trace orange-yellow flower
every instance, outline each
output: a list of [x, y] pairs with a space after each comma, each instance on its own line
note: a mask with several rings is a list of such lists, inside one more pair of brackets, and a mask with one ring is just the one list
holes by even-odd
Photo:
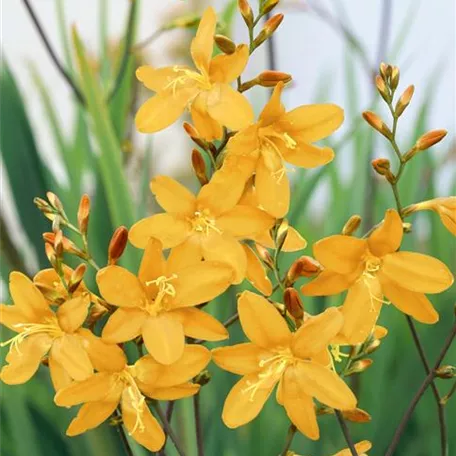
[[[355, 448], [358, 454], [358, 456], [367, 456], [367, 451], [369, 451], [372, 447], [372, 445], [370, 441], [364, 440], [355, 444]], [[332, 456], [351, 456], [351, 453], [352, 454], [350, 449], [346, 448], [335, 454]]]
[[227, 338], [228, 334], [224, 326], [210, 315], [193, 306], [209, 301], [225, 291], [232, 282], [233, 270], [229, 265], [215, 261], [206, 261], [187, 266], [182, 264], [182, 258], [178, 255], [172, 255], [166, 262], [163, 256], [161, 243], [151, 237], [145, 249], [139, 271], [138, 277], [122, 267], [115, 265], [108, 266], [100, 270], [97, 275], [97, 281], [101, 294], [107, 302], [119, 307], [110, 317], [103, 329], [102, 338], [109, 343], [119, 343], [134, 339], [137, 335], [142, 335], [147, 350], [160, 363], [171, 364], [181, 357], [184, 349], [185, 335], [196, 338], [215, 341]]
[[55, 404], [66, 407], [83, 404], [77, 415], [70, 424], [66, 432], [70, 436], [76, 436], [98, 426], [112, 415], [120, 402], [121, 407], [123, 423], [132, 438], [151, 451], [158, 451], [163, 445], [165, 441], [165, 435], [160, 425], [150, 411], [145, 396], [158, 400], [174, 400], [193, 395], [199, 391], [199, 385], [188, 382], [210, 362], [210, 353], [205, 347], [194, 345], [186, 345], [182, 355], [177, 362], [171, 365], [162, 365], [158, 363], [149, 355], [141, 358], [133, 365], [127, 365], [125, 354], [117, 347], [120, 353], [116, 359], [106, 363], [103, 369], [81, 382], [75, 382], [58, 392], [55, 397]]
[[194, 123], [200, 135], [208, 140], [221, 139], [223, 132], [222, 125], [234, 131], [248, 126], [253, 120], [253, 110], [247, 99], [230, 85], [243, 71], [248, 61], [249, 51], [246, 45], [239, 45], [233, 54], [228, 55], [222, 54], [212, 58], [215, 30], [217, 19], [213, 8], [209, 7], [203, 15], [196, 34], [191, 45], [191, 55], [197, 71], [181, 65], [156, 69], [142, 65], [136, 72], [137, 78], [149, 89], [157, 93], [142, 105], [136, 116], [136, 126], [141, 133], [152, 133], [162, 130], [177, 120], [188, 106]]
[[327, 367], [328, 355], [327, 347], [331, 340], [339, 331], [343, 323], [343, 318], [340, 312], [333, 308], [328, 309], [323, 313], [305, 322], [295, 333], [291, 333], [285, 321], [274, 307], [263, 297], [246, 291], [239, 297], [238, 308], [241, 325], [250, 342], [213, 350], [213, 360], [219, 367], [244, 377], [232, 389], [228, 395], [223, 410], [222, 419], [229, 428], [236, 428], [251, 421], [257, 416], [276, 385], [278, 385], [276, 397], [279, 404], [283, 405], [290, 419], [300, 431], [312, 439], [319, 439], [319, 430], [313, 401], [314, 397], [321, 402], [336, 409], [352, 409], [356, 407], [356, 398], [348, 387], [334, 371]]
[[438, 214], [443, 224], [446, 228], [451, 233], [456, 236], [456, 196], [452, 196], [448, 197], [444, 197], [436, 198], [431, 200], [425, 201], [410, 206], [405, 210], [407, 213], [407, 209], [409, 213], [422, 210], [432, 210]]
[[235, 271], [234, 283], [239, 283], [245, 278], [247, 262], [246, 255], [239, 241], [241, 239], [250, 239], [258, 233], [264, 232], [273, 226], [275, 219], [263, 211], [254, 207], [237, 204], [239, 198], [212, 182], [202, 187], [199, 193], [196, 197], [187, 189], [175, 180], [165, 176], [156, 176], [151, 183], [151, 189], [159, 203], [166, 213], [157, 214], [139, 221], [130, 230], [129, 235], [130, 243], [139, 248], [144, 248], [151, 236], [162, 241], [164, 249], [173, 248], [170, 256], [178, 256], [183, 263], [190, 265], [203, 259], [219, 261], [229, 264]]
[[0, 323], [19, 334], [5, 342], [1, 345], [11, 344], [9, 352], [6, 357], [7, 364], [2, 369], [0, 375], [1, 380], [8, 384], [22, 384], [29, 380], [38, 369], [43, 358], [48, 354], [48, 358], [51, 377], [56, 390], [67, 384], [71, 378], [77, 380], [83, 380], [93, 374], [93, 369], [103, 362], [103, 358], [112, 356], [113, 346], [103, 342], [88, 330], [81, 327], [87, 316], [90, 298], [88, 293], [81, 294], [73, 298], [67, 300], [54, 312], [42, 294], [28, 277], [18, 272], [12, 272], [10, 276], [10, 292], [15, 305], [0, 305]]
[[261, 207], [275, 217], [282, 218], [288, 212], [290, 196], [289, 180], [285, 166], [285, 162], [301, 167], [310, 168], [326, 164], [334, 158], [334, 152], [328, 147], [317, 147], [312, 143], [328, 136], [340, 126], [343, 120], [343, 110], [338, 106], [329, 104], [300, 106], [287, 113], [279, 100], [284, 86], [281, 82], [275, 87], [271, 98], [263, 110], [257, 123], [237, 133], [228, 143], [225, 157], [222, 168], [212, 178], [218, 180], [229, 191], [241, 195], [244, 190], [244, 186], [249, 177], [255, 174], [255, 185]]
[[382, 306], [384, 296], [400, 310], [421, 322], [431, 324], [438, 321], [438, 314], [424, 293], [440, 293], [453, 284], [453, 275], [442, 262], [432, 257], [414, 252], [398, 251], [402, 241], [403, 231], [401, 218], [395, 210], [388, 210], [382, 224], [366, 239], [359, 239], [351, 236], [335, 235], [320, 240], [313, 247], [314, 256], [325, 268], [316, 279], [302, 287], [302, 292], [306, 295], [329, 295], [336, 294], [348, 289], [348, 293], [342, 308], [344, 319], [344, 326], [342, 332], [350, 344], [361, 343], [367, 338], [376, 322]]

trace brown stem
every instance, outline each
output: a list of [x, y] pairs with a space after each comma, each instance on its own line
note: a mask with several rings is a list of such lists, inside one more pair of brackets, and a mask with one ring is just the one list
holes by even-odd
[[204, 456], [204, 443], [202, 427], [200, 409], [200, 396], [201, 395], [197, 394], [193, 396], [194, 411], [195, 425], [196, 436], [197, 448], [197, 452], [198, 456]]
[[126, 456], [134, 456], [133, 452], [129, 444], [123, 425], [120, 411], [116, 410], [116, 412], [114, 412], [114, 418], [120, 422], [116, 425], [121, 440], [126, 454], [128, 455]]
[[287, 454], [292, 442], [297, 430], [296, 426], [292, 423], [291, 423], [288, 431], [284, 449], [281, 453], [281, 456], [287, 456]]
[[341, 412], [339, 410], [335, 410], [335, 414], [337, 418], [341, 428], [347, 444], [352, 456], [358, 456], [357, 450], [356, 449], [352, 438], [346, 423], [343, 417]]
[[154, 403], [154, 408], [162, 423], [165, 432], [169, 437], [172, 441], [174, 445], [179, 456], [185, 456], [185, 453], [179, 439], [171, 427], [169, 422], [166, 418], [166, 416], [157, 402]]

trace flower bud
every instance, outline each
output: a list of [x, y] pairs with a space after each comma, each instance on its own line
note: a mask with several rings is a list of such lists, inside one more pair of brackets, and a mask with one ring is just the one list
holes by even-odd
[[375, 83], [378, 91], [379, 93], [386, 102], [389, 102], [390, 100], [389, 92], [384, 80], [381, 76], [377, 75], [375, 79]]
[[54, 209], [63, 214], [64, 212], [63, 206], [59, 198], [52, 192], [47, 192], [46, 195], [49, 201], [49, 202]]
[[398, 67], [396, 66], [392, 66], [390, 80], [390, 87], [393, 92], [395, 91], [398, 86], [399, 82], [400, 72]]
[[366, 354], [370, 354], [377, 350], [380, 346], [381, 344], [381, 340], [379, 339], [375, 339], [365, 348], [364, 353]]
[[52, 221], [52, 230], [55, 234], [56, 233], [59, 231], [60, 231], [61, 218], [60, 215], [56, 215], [54, 219]]
[[373, 361], [372, 360], [367, 358], [368, 359], [364, 359], [360, 360], [354, 362], [348, 370], [347, 370], [345, 375], [348, 376], [356, 374], [363, 372], [369, 368], [373, 363]]
[[214, 40], [219, 49], [226, 54], [230, 55], [234, 53], [236, 50], [236, 46], [234, 42], [229, 38], [225, 36], [220, 34], [216, 34], [214, 37]]
[[260, 244], [259, 243], [255, 243], [255, 248], [258, 255], [265, 265], [272, 269], [273, 269], [274, 265], [273, 259], [267, 249]]
[[277, 251], [281, 251], [286, 239], [288, 233], [289, 225], [288, 221], [284, 218], [277, 229], [275, 240], [276, 247]]
[[380, 74], [386, 83], [391, 76], [392, 70], [391, 66], [383, 62], [382, 62], [379, 69], [380, 73]]
[[392, 133], [385, 123], [382, 121], [378, 115], [370, 111], [365, 111], [362, 115], [365, 120], [369, 125], [380, 133], [388, 139], [392, 139]]
[[[63, 251], [67, 253], [73, 254], [78, 256], [81, 258], [85, 258], [86, 256], [83, 251], [76, 246], [71, 240], [64, 236], [62, 238]], [[44, 241], [49, 243], [54, 244], [55, 240], [55, 233], [47, 232], [43, 234], [43, 239]]]
[[63, 234], [61, 230], [57, 230], [55, 234], [53, 246], [56, 255], [59, 259], [62, 255], [64, 250], [63, 247], [63, 241], [62, 243], [63, 238]]
[[200, 16], [192, 14], [183, 16], [174, 19], [168, 23], [163, 26], [163, 30], [171, 30], [177, 28], [190, 28], [196, 26], [199, 22], [201, 18]]
[[362, 220], [361, 216], [357, 215], [352, 215], [348, 221], [347, 221], [342, 230], [342, 234], [347, 236], [351, 236], [359, 227], [362, 221]]
[[270, 70], [265, 70], [261, 74], [257, 76], [258, 85], [265, 87], [275, 87], [279, 82], [283, 82], [285, 84], [291, 81], [292, 77], [291, 75], [283, 72]]
[[247, 0], [238, 0], [238, 7], [241, 14], [246, 24], [249, 28], [253, 27], [254, 18], [252, 9], [249, 4]]
[[456, 377], [456, 367], [454, 366], [449, 365], [445, 365], [440, 367], [435, 371], [435, 375], [440, 378], [445, 379], [451, 379]]
[[371, 421], [371, 418], [370, 414], [363, 410], [358, 408], [354, 408], [356, 409], [349, 410], [345, 410], [341, 412], [344, 418], [348, 420], [349, 421], [357, 423], [366, 423]]
[[279, 0], [267, 0], [263, 2], [260, 3], [262, 3], [260, 11], [262, 15], [264, 15], [268, 13], [274, 9], [277, 5], [279, 2]]
[[192, 164], [195, 174], [199, 181], [202, 186], [208, 183], [209, 181], [206, 174], [206, 165], [204, 160], [201, 154], [197, 149], [193, 149], [191, 157]]
[[52, 221], [56, 216], [55, 209], [54, 209], [50, 206], [48, 202], [41, 198], [37, 197], [35, 197], [33, 201], [37, 208], [42, 212], [45, 217]]
[[114, 233], [111, 239], [108, 250], [108, 264], [111, 265], [117, 264], [116, 263], [123, 253], [126, 247], [128, 239], [128, 231], [126, 227], [122, 226], [117, 228]]
[[90, 211], [90, 200], [88, 194], [83, 194], [80, 200], [77, 216], [78, 226], [81, 233], [84, 237], [87, 233]]
[[203, 386], [207, 384], [211, 379], [211, 375], [209, 371], [208, 370], [204, 370], [196, 376], [193, 381], [193, 383], [195, 383], [201, 386]]
[[377, 173], [378, 174], [384, 176], [388, 181], [389, 182], [393, 184], [395, 182], [395, 178], [390, 169], [390, 163], [388, 159], [382, 158], [378, 158], [380, 159], [376, 159], [371, 162], [372, 166]]
[[420, 137], [416, 143], [415, 146], [418, 151], [422, 151], [427, 149], [440, 142], [447, 134], [446, 130], [440, 129], [442, 130], [434, 130], [427, 133]]
[[289, 285], [293, 284], [299, 277], [312, 277], [316, 275], [321, 271], [321, 267], [318, 262], [312, 258], [308, 256], [302, 256], [293, 262], [287, 274], [286, 283]]
[[54, 268], [58, 267], [57, 266], [57, 258], [56, 253], [53, 246], [49, 243], [45, 243], [45, 253], [49, 261]]
[[402, 94], [397, 102], [395, 109], [395, 114], [397, 117], [401, 116], [410, 103], [411, 100], [414, 93], [414, 86], [410, 85]]
[[373, 337], [376, 339], [380, 339], [380, 340], [387, 336], [388, 332], [388, 331], [385, 327], [378, 325], [377, 324], [374, 328], [373, 333]]
[[300, 297], [298, 291], [290, 287], [285, 289], [283, 296], [283, 298], [286, 309], [294, 319], [298, 327], [302, 324], [303, 318], [304, 316], [303, 305]]
[[253, 44], [254, 48], [256, 48], [262, 44], [266, 39], [270, 38], [280, 25], [283, 20], [283, 14], [276, 14], [266, 21], [262, 29], [256, 38], [254, 39]]
[[88, 267], [84, 264], [80, 264], [72, 273], [70, 279], [68, 283], [68, 291], [71, 293], [75, 292], [81, 283], [83, 279], [83, 277]]

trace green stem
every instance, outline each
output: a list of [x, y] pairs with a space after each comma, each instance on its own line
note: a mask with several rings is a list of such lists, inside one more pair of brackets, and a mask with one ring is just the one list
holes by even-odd
[[287, 456], [290, 447], [297, 430], [296, 426], [292, 423], [289, 428], [288, 431], [284, 449], [283, 450], [281, 454], [281, 456]]

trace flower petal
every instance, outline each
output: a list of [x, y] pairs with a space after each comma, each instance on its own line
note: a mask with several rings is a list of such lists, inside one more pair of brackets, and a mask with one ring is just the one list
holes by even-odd
[[52, 383], [56, 392], [63, 388], [68, 386], [72, 383], [72, 379], [60, 363], [58, 363], [51, 355], [48, 359], [49, 370]]
[[172, 281], [176, 294], [169, 306], [172, 308], [189, 307], [208, 302], [221, 294], [229, 287], [233, 280], [234, 276], [234, 271], [229, 265], [218, 261], [214, 261], [206, 260], [207, 261], [197, 263], [178, 272], [176, 279]]
[[353, 345], [364, 342], [373, 330], [379, 315], [383, 302], [383, 297], [381, 287], [377, 279], [366, 279], [357, 281], [349, 290], [342, 307], [342, 314], [344, 318], [344, 324], [341, 332], [346, 338], [349, 344]]
[[432, 324], [436, 323], [439, 319], [439, 315], [427, 297], [423, 293], [413, 292], [402, 287], [382, 274], [380, 274], [379, 277], [382, 287], [382, 291], [388, 300], [400, 310], [406, 314], [411, 316], [421, 323]]
[[185, 335], [197, 339], [201, 339], [209, 341], [220, 341], [228, 338], [228, 332], [224, 326], [211, 315], [196, 308], [184, 308], [180, 309], [172, 310], [172, 315], [178, 317], [179, 321], [181, 321]]
[[142, 333], [145, 345], [149, 353], [159, 362], [166, 365], [176, 362], [182, 355], [184, 348], [185, 338], [182, 325], [177, 318], [173, 318], [171, 313], [165, 313], [154, 317], [151, 316], [146, 319], [142, 327]]
[[[307, 242], [294, 227], [289, 226], [286, 238], [284, 243], [282, 247], [282, 251], [287, 252], [293, 252], [297, 251], [302, 250], [307, 246]], [[269, 231], [269, 230], [259, 234], [254, 235], [254, 240], [259, 243], [268, 248], [274, 248], [274, 242]]]
[[150, 187], [152, 192], [155, 196], [159, 205], [167, 212], [174, 213], [193, 214], [195, 210], [196, 200], [195, 196], [184, 186], [177, 181], [167, 176], [155, 176], [150, 183]]
[[349, 275], [339, 274], [330, 270], [323, 270], [315, 279], [301, 287], [301, 291], [304, 295], [311, 296], [327, 296], [341, 293], [343, 291], [349, 288], [357, 278], [357, 275]]
[[171, 66], [159, 68], [154, 68], [148, 65], [144, 65], [139, 67], [136, 71], [136, 75], [137, 79], [143, 83], [145, 87], [155, 92], [160, 92], [166, 89], [169, 84], [177, 77], [180, 71], [188, 70], [188, 67], [180, 66]]
[[272, 291], [272, 284], [263, 265], [263, 264], [250, 247], [246, 244], [242, 244], [245, 253], [247, 258], [247, 264], [246, 279], [259, 291], [265, 296], [271, 295]]
[[[365, 440], [360, 442], [359, 442], [354, 445], [357, 452], [359, 456], [367, 456], [366, 453], [368, 451], [372, 448], [372, 443], [366, 440]], [[346, 448], [335, 454], [332, 456], [351, 456], [352, 454], [351, 450], [348, 448]]]
[[351, 390], [339, 376], [332, 370], [317, 363], [303, 361], [294, 365], [295, 373], [295, 380], [300, 383], [300, 389], [324, 404], [339, 410], [347, 410], [354, 409], [357, 403], [357, 399]]
[[26, 323], [33, 323], [33, 320], [31, 321], [24, 315], [16, 305], [12, 305], [0, 304], [0, 323], [8, 328], [13, 331], [17, 332], [21, 332], [24, 330], [17, 326]]
[[190, 111], [193, 123], [199, 135], [207, 141], [212, 141], [221, 139], [223, 136], [223, 129], [221, 124], [209, 115], [207, 106], [208, 92], [205, 91], [198, 94], [198, 96], [193, 99], [191, 104]]
[[162, 242], [164, 249], [175, 247], [184, 241], [190, 233], [190, 228], [188, 223], [182, 218], [174, 214], [160, 213], [143, 219], [135, 223], [131, 228], [129, 232], [129, 240], [136, 248], [145, 248], [148, 242], [149, 238], [153, 237]]
[[273, 92], [270, 98], [263, 109], [259, 117], [261, 124], [266, 126], [271, 124], [281, 117], [285, 113], [285, 109], [281, 101], [281, 96], [284, 86], [284, 82], [279, 82], [274, 88]]
[[166, 275], [168, 276], [173, 273], [177, 273], [181, 270], [187, 267], [199, 262], [203, 259], [203, 255], [200, 240], [198, 234], [187, 238], [184, 242], [173, 248], [171, 250], [168, 256], [166, 264]]
[[[151, 287], [147, 283], [165, 274], [165, 260], [162, 251], [163, 251], [161, 242], [155, 238], [150, 238], [145, 248], [142, 258], [138, 274], [138, 277], [141, 284], [146, 287], [148, 296], [150, 296]], [[154, 290], [154, 296], [156, 295], [157, 289]]]
[[247, 375], [260, 371], [260, 362], [264, 359], [271, 358], [271, 352], [258, 346], [253, 343], [242, 343], [236, 345], [217, 348], [212, 350], [212, 359], [217, 366], [229, 372], [240, 375]]
[[119, 308], [110, 316], [102, 331], [102, 337], [105, 342], [112, 343], [119, 343], [131, 340], [141, 334], [141, 329], [148, 315], [145, 311], [141, 309]]
[[209, 75], [212, 82], [226, 83], [228, 84], [234, 81], [244, 70], [247, 64], [249, 56], [249, 50], [247, 45], [243, 44], [238, 46], [232, 54], [220, 54], [215, 56], [210, 62]]
[[108, 419], [114, 412], [119, 402], [110, 402], [100, 401], [98, 402], [93, 402], [85, 404], [80, 408], [76, 417], [71, 422], [66, 432], [66, 435], [71, 436], [75, 436], [95, 428]]
[[264, 298], [258, 295], [248, 291], [244, 291], [240, 296], [238, 300], [238, 309], [240, 321], [244, 332], [249, 339], [257, 345], [266, 349], [280, 346], [284, 347], [288, 346], [291, 340], [291, 334], [285, 321], [275, 307]]
[[244, 377], [236, 383], [229, 393], [224, 404], [222, 415], [222, 419], [225, 425], [230, 428], [236, 428], [245, 424], [253, 420], [259, 414], [270, 395], [275, 385], [273, 384], [265, 388], [258, 389], [254, 394], [247, 390], [253, 383], [258, 382], [258, 374], [251, 374]]
[[330, 343], [331, 339], [340, 331], [343, 325], [343, 318], [341, 312], [335, 308], [328, 308], [322, 313], [316, 316], [308, 318], [293, 336], [292, 347], [293, 353], [302, 358], [309, 358], [325, 350]]
[[87, 317], [90, 303], [90, 295], [86, 293], [65, 301], [58, 309], [56, 312], [60, 328], [67, 333], [72, 333], [82, 326]]
[[217, 227], [233, 236], [243, 238], [250, 238], [256, 234], [263, 232], [271, 228], [275, 224], [275, 219], [270, 215], [258, 208], [245, 205], [237, 205], [217, 218]]
[[386, 211], [384, 220], [379, 227], [374, 230], [367, 240], [369, 249], [373, 255], [380, 257], [394, 252], [398, 250], [401, 244], [403, 235], [403, 230], [402, 221], [397, 211], [390, 209]]
[[335, 155], [333, 150], [328, 147], [320, 147], [303, 142], [297, 135], [293, 137], [297, 144], [296, 148], [292, 149], [282, 147], [281, 151], [285, 161], [296, 166], [304, 168], [313, 168], [324, 165], [332, 161]]
[[190, 49], [192, 58], [195, 65], [203, 74], [207, 75], [209, 71], [209, 67], [212, 56], [215, 30], [217, 21], [216, 13], [212, 7], [208, 7], [204, 12], [200, 21], [196, 34], [191, 43], [191, 47]]
[[172, 401], [184, 398], [193, 396], [199, 392], [200, 388], [200, 384], [187, 383], [175, 386], [164, 388], [156, 388], [152, 387], [145, 390], [141, 389], [145, 395], [153, 399], [158, 400]]
[[304, 435], [313, 440], [319, 439], [320, 434], [315, 410], [315, 406], [312, 398], [305, 390], [299, 378], [299, 369], [294, 366], [290, 366], [285, 371], [282, 382], [281, 398], [288, 416], [293, 423]]
[[52, 344], [52, 339], [46, 334], [37, 334], [28, 337], [20, 343], [18, 347], [11, 347], [6, 357], [7, 365], [3, 366], [0, 373], [0, 379], [5, 383], [11, 385], [22, 384], [28, 381], [37, 371], [44, 356], [45, 356]]
[[454, 280], [453, 275], [443, 262], [437, 259], [423, 254], [412, 252], [395, 252], [384, 257], [381, 271], [391, 280], [402, 287], [416, 292], [425, 293], [438, 293], [443, 291], [450, 287]]

